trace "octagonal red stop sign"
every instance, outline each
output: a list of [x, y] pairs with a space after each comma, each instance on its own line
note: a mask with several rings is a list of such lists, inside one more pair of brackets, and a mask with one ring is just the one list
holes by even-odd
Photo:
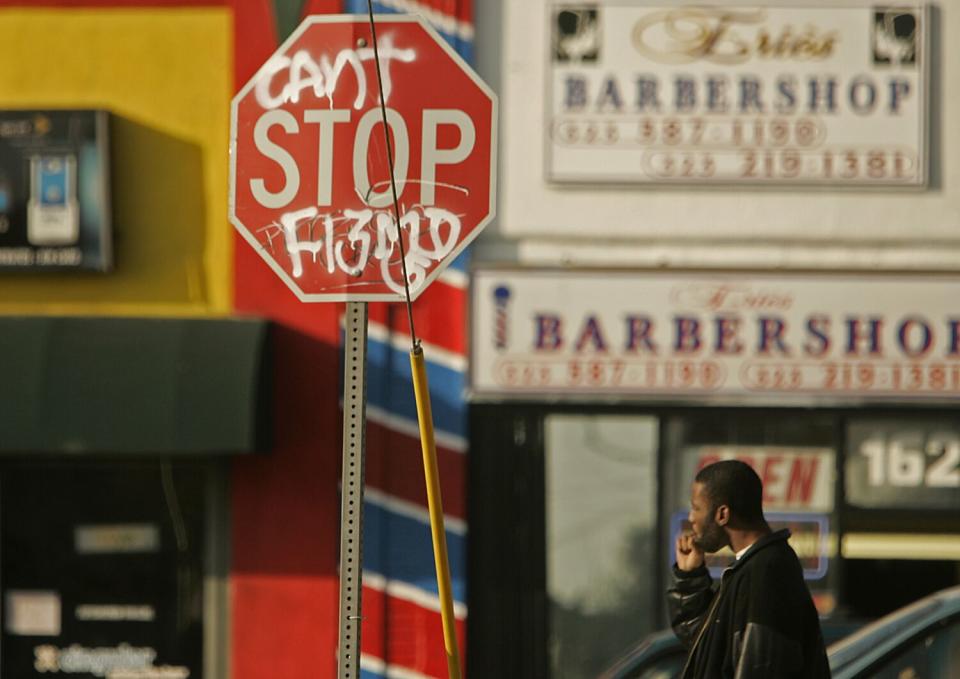
[[414, 15], [389, 15], [376, 18], [378, 49], [400, 210], [399, 229], [395, 216], [371, 30], [366, 18], [347, 16], [310, 16], [232, 100], [230, 167], [230, 219], [235, 227], [302, 301], [369, 301], [402, 299], [404, 292], [400, 245], [402, 241], [411, 296], [415, 298], [477, 235], [494, 214], [496, 153], [496, 96], [432, 28]]

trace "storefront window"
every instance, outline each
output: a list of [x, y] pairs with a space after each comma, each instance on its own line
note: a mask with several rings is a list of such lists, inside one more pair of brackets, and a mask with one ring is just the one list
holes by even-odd
[[656, 588], [656, 535], [658, 419], [640, 416], [580, 415], [552, 414], [545, 418], [546, 545], [550, 675], [554, 679], [578, 679], [596, 676], [626, 647], [653, 630], [660, 593]]
[[[667, 560], [662, 566], [668, 570], [673, 561], [673, 543], [680, 532], [689, 528], [686, 519], [689, 509], [690, 485], [699, 469], [721, 459], [738, 459], [750, 464], [761, 478], [764, 488], [764, 514], [772, 529], [790, 528], [792, 536], [790, 542], [800, 560], [808, 586], [821, 615], [830, 615], [836, 608], [836, 573], [831, 567], [836, 555], [835, 470], [836, 466], [835, 425], [833, 418], [826, 416], [776, 415], [768, 412], [761, 415], [705, 413], [671, 418], [667, 427], [668, 495], [664, 512]], [[733, 553], [727, 547], [707, 560], [716, 578], [733, 560]]]
[[0, 644], [0, 676], [39, 677], [61, 673], [78, 679], [131, 676], [161, 679], [196, 679], [202, 676], [203, 604], [204, 494], [207, 478], [205, 467], [177, 463], [74, 463], [6, 464], [0, 469], [0, 590], [3, 602]]

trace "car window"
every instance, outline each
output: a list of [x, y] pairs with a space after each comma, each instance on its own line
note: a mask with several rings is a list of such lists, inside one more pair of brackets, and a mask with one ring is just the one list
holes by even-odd
[[867, 626], [843, 640], [832, 645], [828, 652], [831, 670], [835, 673], [856, 661], [868, 650], [882, 645], [885, 641], [931, 615], [942, 605], [941, 601], [935, 599], [917, 602], [883, 618]]
[[857, 675], [858, 679], [931, 679], [956, 676], [960, 666], [960, 620], [954, 620], [950, 625], [931, 630], [907, 644], [894, 655], [863, 673]]

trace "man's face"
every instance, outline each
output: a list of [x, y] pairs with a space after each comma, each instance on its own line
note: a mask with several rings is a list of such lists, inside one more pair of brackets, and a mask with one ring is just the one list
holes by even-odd
[[723, 528], [716, 520], [716, 510], [703, 484], [698, 482], [694, 482], [691, 493], [691, 508], [688, 518], [693, 530], [695, 544], [705, 552], [712, 553], [720, 550], [729, 543], [729, 539]]

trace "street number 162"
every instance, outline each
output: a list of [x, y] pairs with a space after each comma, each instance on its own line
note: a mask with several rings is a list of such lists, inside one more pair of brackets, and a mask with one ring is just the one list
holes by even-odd
[[919, 432], [892, 433], [888, 438], [879, 437], [867, 439], [860, 447], [860, 453], [868, 459], [868, 481], [871, 486], [882, 486], [946, 488], [960, 488], [960, 440], [957, 435], [949, 432], [934, 433], [925, 439]]

